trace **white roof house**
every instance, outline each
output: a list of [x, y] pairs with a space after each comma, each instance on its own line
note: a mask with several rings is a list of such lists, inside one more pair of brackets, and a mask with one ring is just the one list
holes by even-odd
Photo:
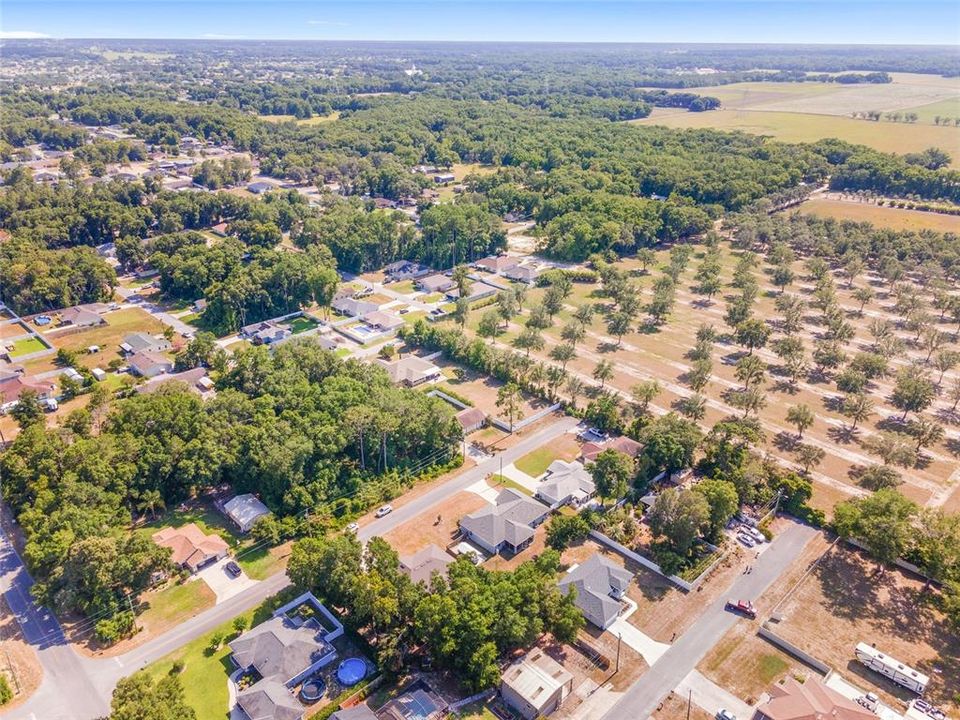
[[501, 683], [501, 695], [505, 703], [527, 720], [547, 715], [557, 710], [573, 690], [573, 676], [557, 662], [546, 654], [539, 648], [535, 648], [509, 667], [503, 673]]
[[552, 510], [567, 504], [578, 506], [594, 495], [596, 488], [591, 475], [580, 462], [566, 462], [562, 460], [556, 460], [548, 467], [547, 476], [536, 488], [536, 497], [549, 505]]
[[441, 375], [441, 369], [429, 361], [414, 355], [410, 355], [391, 362], [379, 359], [378, 363], [385, 368], [393, 383], [413, 387], [437, 378]]
[[226, 502], [223, 507], [226, 515], [239, 527], [242, 532], [248, 532], [259, 518], [271, 512], [258, 498], [248, 492], [247, 494], [238, 495]]

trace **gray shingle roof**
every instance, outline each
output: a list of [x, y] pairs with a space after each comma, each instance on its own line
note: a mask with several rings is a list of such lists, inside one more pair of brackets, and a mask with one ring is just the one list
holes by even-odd
[[280, 677], [283, 683], [291, 680], [334, 649], [321, 638], [317, 626], [298, 626], [286, 617], [281, 616], [272, 618], [251, 629], [229, 644], [234, 660], [239, 667], [246, 668], [254, 667], [263, 677]]
[[551, 505], [581, 493], [588, 496], [595, 492], [595, 485], [589, 472], [578, 462], [568, 463], [558, 459], [549, 465], [547, 478], [537, 487], [537, 494], [547, 500]]
[[251, 720], [298, 720], [303, 716], [304, 708], [285, 686], [282, 680], [273, 677], [263, 679], [237, 694], [237, 702]]
[[492, 547], [497, 547], [505, 541], [515, 547], [533, 537], [534, 531], [531, 525], [543, 517], [549, 511], [544, 505], [512, 489], [505, 489], [497, 496], [495, 504], [484, 508], [463, 518], [460, 522], [461, 527]]
[[571, 586], [577, 589], [576, 603], [589, 621], [600, 627], [604, 627], [619, 614], [621, 603], [609, 595], [615, 590], [620, 593], [625, 592], [633, 576], [629, 571], [615, 565], [596, 553], [586, 561], [568, 573], [559, 583], [560, 589], [566, 593]]

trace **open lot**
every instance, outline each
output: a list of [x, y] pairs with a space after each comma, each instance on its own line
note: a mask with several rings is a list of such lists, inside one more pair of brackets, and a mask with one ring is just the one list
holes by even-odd
[[422, 516], [414, 518], [383, 536], [400, 555], [412, 554], [432, 544], [444, 549], [450, 545], [458, 531], [458, 521], [464, 516], [478, 510], [487, 505], [487, 501], [477, 493], [466, 491], [461, 491], [451, 497], [436, 509], [441, 521], [437, 524], [434, 516]]
[[897, 208], [883, 207], [870, 203], [864, 203], [821, 197], [817, 197], [802, 204], [797, 210], [802, 213], [824, 217], [861, 222], [869, 222], [877, 226], [897, 230], [910, 230], [914, 231], [929, 230], [940, 232], [960, 232], [960, 216]]
[[652, 717], [656, 720], [713, 720], [714, 716], [694, 704], [689, 704], [687, 698], [683, 698], [672, 691], [663, 701], [655, 712]]
[[[492, 417], [502, 417], [499, 409], [496, 405], [497, 393], [504, 383], [492, 377], [483, 375], [471, 369], [461, 368], [463, 370], [462, 379], [451, 377], [434, 387], [441, 390], [447, 388], [452, 389], [455, 396], [461, 396], [465, 398], [475, 407], [479, 408]], [[523, 417], [527, 417], [546, 407], [547, 403], [537, 398], [524, 393], [523, 397], [522, 410]], [[461, 367], [441, 357], [432, 361], [442, 369]], [[519, 422], [522, 418], [518, 416], [513, 419], [515, 423]]]
[[924, 696], [950, 714], [957, 712], [960, 689], [960, 638], [950, 630], [945, 617], [933, 606], [935, 589], [925, 589], [923, 581], [897, 569], [890, 569], [879, 575], [875, 564], [860, 552], [838, 543], [821, 561], [817, 567], [777, 609], [783, 620], [773, 627], [778, 634], [834, 668], [860, 687], [878, 692], [895, 705], [914, 696], [854, 660], [854, 648], [859, 641], [873, 644], [884, 653], [929, 675], [932, 679]]
[[521, 458], [514, 463], [519, 470], [534, 478], [544, 473], [553, 461], [558, 460], [572, 461], [578, 457], [580, 452], [580, 444], [574, 435], [564, 435], [549, 445], [535, 450]]

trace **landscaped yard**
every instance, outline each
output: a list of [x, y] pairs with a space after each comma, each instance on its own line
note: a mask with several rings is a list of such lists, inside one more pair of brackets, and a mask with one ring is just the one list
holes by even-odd
[[45, 350], [48, 347], [35, 337], [28, 338], [23, 338], [14, 342], [12, 348], [8, 354], [11, 359], [15, 359], [29, 354]]
[[499, 491], [501, 489], [512, 489], [525, 495], [532, 496], [532, 493], [529, 489], [515, 481], [503, 475], [495, 474], [490, 477], [488, 482]]
[[295, 318], [294, 318], [287, 323], [291, 329], [292, 333], [297, 334], [316, 328], [318, 324], [316, 321], [309, 317], [305, 316], [300, 316]]
[[553, 461], [557, 459], [557, 454], [551, 446], [544, 446], [529, 453], [518, 460], [514, 463], [517, 469], [535, 478], [545, 473], [548, 467]]
[[477, 701], [463, 707], [449, 716], [454, 720], [496, 720], [497, 716], [491, 711], [485, 702], [481, 701]]
[[[227, 684], [229, 674], [235, 669], [229, 657], [230, 651], [226, 643], [237, 635], [231, 620], [173, 652], [147, 667], [145, 671], [156, 681], [170, 672], [175, 662], [183, 662], [182, 682], [186, 701], [196, 712], [198, 720], [223, 720], [227, 712], [228, 697]], [[295, 590], [289, 589], [269, 599], [257, 609], [248, 611], [241, 615], [247, 622], [248, 628], [269, 618], [271, 612], [285, 601], [295, 596]], [[216, 636], [223, 638], [222, 644], [217, 648], [211, 647], [211, 640]]]
[[158, 591], [143, 593], [139, 599], [140, 603], [149, 606], [137, 618], [138, 625], [152, 637], [162, 633], [215, 604], [215, 594], [203, 580], [194, 580], [176, 584], [172, 584]]
[[409, 280], [399, 282], [390, 284], [387, 287], [393, 292], [401, 294], [410, 294], [415, 292], [415, 286], [413, 281]]

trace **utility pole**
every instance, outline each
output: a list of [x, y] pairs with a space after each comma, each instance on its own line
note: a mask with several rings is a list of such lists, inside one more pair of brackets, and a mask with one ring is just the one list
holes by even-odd
[[692, 688], [688, 690], [688, 700], [686, 720], [690, 720], [691, 705], [692, 699]]
[[622, 640], [622, 633], [618, 633], [617, 657], [616, 660], [616, 672], [619, 672], [620, 667], [620, 663]]

